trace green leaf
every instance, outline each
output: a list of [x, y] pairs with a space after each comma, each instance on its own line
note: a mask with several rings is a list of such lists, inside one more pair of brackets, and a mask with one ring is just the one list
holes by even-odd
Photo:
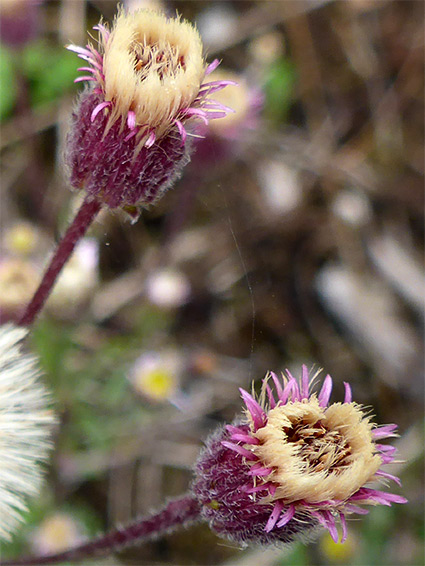
[[277, 562], [277, 566], [304, 566], [310, 563], [307, 550], [305, 546], [299, 543], [295, 544], [290, 551], [288, 548], [284, 553], [281, 559]]
[[2, 46], [0, 52], [0, 120], [2, 120], [10, 114], [14, 106], [16, 98], [17, 92], [14, 69], [12, 56], [9, 50], [4, 46]]
[[289, 60], [285, 58], [281, 58], [272, 64], [268, 71], [264, 88], [266, 97], [265, 106], [265, 114], [274, 122], [281, 122], [285, 120], [289, 109], [294, 97], [294, 89], [297, 77], [294, 64]]
[[60, 46], [51, 46], [44, 42], [40, 41], [32, 44], [25, 49], [22, 59], [22, 67], [23, 71], [30, 83], [31, 91], [31, 97], [33, 105], [37, 107], [61, 97], [66, 92], [74, 88], [73, 80], [78, 76], [77, 69], [79, 65], [75, 55], [69, 52]]

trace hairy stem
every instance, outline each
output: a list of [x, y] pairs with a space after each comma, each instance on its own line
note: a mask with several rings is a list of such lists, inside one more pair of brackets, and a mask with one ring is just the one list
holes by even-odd
[[110, 553], [130, 544], [136, 544], [166, 534], [177, 527], [196, 522], [200, 519], [200, 508], [198, 502], [190, 495], [185, 495], [180, 498], [169, 502], [164, 508], [152, 516], [140, 519], [125, 527], [118, 529], [91, 541], [84, 543], [79, 546], [57, 554], [38, 557], [31, 557], [0, 562], [1, 566], [30, 566], [52, 564], [57, 564], [65, 561], [70, 562]]
[[84, 235], [101, 208], [101, 204], [96, 200], [90, 200], [86, 199], [81, 206], [74, 219], [61, 240], [44, 274], [41, 282], [38, 288], [30, 302], [27, 306], [19, 322], [20, 325], [25, 326], [31, 325], [35, 318], [41, 310], [49, 295], [57, 278], [66, 262], [70, 257], [77, 243]]

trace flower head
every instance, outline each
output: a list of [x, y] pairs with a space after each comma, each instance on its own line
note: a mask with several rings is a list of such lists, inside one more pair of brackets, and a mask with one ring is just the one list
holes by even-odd
[[98, 275], [99, 247], [96, 238], [82, 238], [76, 247], [72, 256], [60, 275], [52, 292], [48, 299], [46, 307], [57, 316], [61, 318], [72, 317], [87, 304], [96, 287], [98, 280]]
[[147, 278], [146, 285], [146, 290], [147, 298], [154, 304], [160, 307], [167, 308], [179, 307], [186, 303], [189, 297], [191, 290], [190, 283], [184, 273], [174, 269], [161, 269], [154, 272]]
[[29, 222], [20, 221], [15, 223], [9, 228], [4, 231], [4, 247], [12, 254], [19, 257], [27, 257], [34, 253], [42, 240], [42, 236], [39, 230], [36, 226], [29, 223]]
[[136, 392], [153, 402], [161, 402], [172, 399], [177, 393], [179, 384], [179, 380], [182, 370], [182, 360], [177, 351], [169, 349], [161, 352], [149, 351], [145, 352], [138, 357], [129, 375], [130, 380]]
[[197, 465], [197, 478], [192, 489], [203, 507], [203, 514], [217, 532], [238, 541], [257, 542], [288, 541], [313, 531], [320, 525], [327, 528], [335, 542], [339, 539], [336, 523], [339, 518], [342, 528], [341, 543], [347, 537], [346, 516], [353, 513], [364, 514], [369, 512], [360, 505], [388, 505], [407, 502], [403, 497], [365, 486], [370, 482], [377, 480], [392, 480], [399, 484], [399, 479], [380, 468], [394, 461], [395, 447], [377, 442], [383, 438], [395, 436], [396, 425], [376, 426], [361, 406], [353, 402], [350, 386], [345, 384], [345, 402], [329, 404], [332, 387], [332, 378], [327, 375], [318, 394], [311, 391], [312, 380], [305, 365], [299, 382], [288, 372], [280, 380], [273, 372], [264, 379], [259, 400], [242, 389], [241, 394], [246, 406], [245, 417], [221, 430], [211, 438]]
[[31, 540], [33, 551], [43, 555], [60, 551], [72, 546], [79, 544], [84, 538], [84, 529], [82, 524], [70, 514], [65, 512], [55, 512], [47, 517], [32, 534]]
[[0, 258], [0, 319], [2, 322], [16, 320], [20, 313], [23, 307], [31, 297], [36, 288], [36, 283], [38, 276], [38, 270], [35, 264], [29, 260], [9, 257]]
[[42, 464], [46, 459], [51, 446], [50, 439], [54, 416], [48, 405], [48, 393], [39, 380], [40, 373], [33, 357], [21, 351], [20, 343], [27, 334], [27, 330], [9, 324], [0, 327], [0, 532], [0, 540], [10, 540], [11, 535], [21, 520], [21, 515], [25, 512], [27, 499], [38, 494], [42, 480]]
[[66, 149], [66, 161], [70, 169], [72, 186], [82, 188], [112, 208], [121, 207], [130, 212], [134, 207], [145, 206], [155, 202], [180, 174], [182, 167], [189, 161], [190, 149], [189, 137], [193, 136], [196, 123], [207, 123], [210, 119], [223, 117], [231, 110], [216, 101], [209, 99], [209, 95], [233, 83], [225, 80], [206, 82], [204, 78], [218, 66], [217, 60], [208, 65], [203, 61], [201, 37], [193, 26], [179, 18], [168, 18], [160, 12], [145, 10], [128, 13], [120, 10], [110, 31], [103, 23], [94, 27], [99, 34], [98, 49], [89, 44], [84, 48], [73, 45], [67, 46], [90, 65], [78, 69], [86, 74], [75, 80], [89, 82], [92, 86], [83, 92], [73, 118], [73, 122]]

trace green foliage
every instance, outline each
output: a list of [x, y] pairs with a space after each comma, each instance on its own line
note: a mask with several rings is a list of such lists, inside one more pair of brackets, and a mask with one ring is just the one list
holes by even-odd
[[62, 432], [59, 442], [62, 450], [69, 452], [91, 450], [106, 451], [120, 445], [124, 438], [132, 437], [154, 410], [141, 403], [131, 387], [126, 375], [133, 362], [140, 354], [147, 335], [154, 334], [167, 326], [166, 318], [154, 317], [150, 309], [143, 309], [141, 313], [140, 324], [136, 334], [127, 335], [112, 335], [104, 338], [98, 347], [85, 346], [84, 341], [78, 335], [77, 329], [46, 319], [39, 322], [34, 329], [32, 336], [33, 348], [37, 353], [54, 395], [56, 409], [62, 417]]
[[34, 107], [38, 107], [55, 100], [73, 87], [73, 81], [77, 75], [78, 60], [75, 55], [63, 48], [56, 46], [52, 46], [42, 41], [38, 41], [27, 46], [24, 51], [22, 57], [22, 71], [30, 83], [31, 102]]
[[290, 551], [286, 551], [281, 559], [277, 563], [276, 561], [276, 566], [304, 566], [308, 564], [308, 550], [303, 544], [297, 543], [299, 544], [294, 545]]
[[13, 58], [11, 53], [5, 46], [1, 46], [0, 53], [0, 120], [2, 120], [9, 115], [12, 110], [15, 103], [17, 91], [13, 63]]
[[297, 76], [294, 64], [288, 58], [280, 58], [272, 64], [268, 70], [264, 87], [266, 97], [265, 108], [265, 113], [271, 121], [277, 123], [285, 121], [289, 109], [294, 99], [294, 90]]

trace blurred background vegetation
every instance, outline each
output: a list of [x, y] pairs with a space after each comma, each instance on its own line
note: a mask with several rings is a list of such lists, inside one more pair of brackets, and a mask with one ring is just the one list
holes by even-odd
[[[133, 226], [122, 214], [103, 213], [75, 254], [32, 333], [30, 346], [39, 356], [60, 417], [55, 452], [42, 497], [33, 504], [24, 527], [10, 545], [2, 545], [1, 556], [54, 551], [159, 507], [167, 498], [185, 492], [202, 442], [218, 423], [230, 422], [241, 408], [238, 389], [261, 379], [268, 369], [298, 371], [302, 363], [323, 369], [335, 378], [334, 399], [342, 398], [344, 380], [352, 384], [355, 399], [370, 408], [379, 423], [399, 423], [401, 436], [397, 441], [402, 461], [390, 470], [400, 475], [409, 505], [373, 509], [366, 518], [350, 520], [348, 543], [336, 546], [326, 534], [313, 544], [280, 549], [241, 549], [214, 536], [204, 524], [95, 563], [109, 564], [317, 566], [322, 565], [423, 565], [423, 172], [423, 128], [424, 2], [405, 0], [183, 1], [125, 2], [129, 9], [153, 5], [196, 22], [204, 40], [208, 59], [220, 58], [222, 72], [234, 74], [241, 87], [228, 87], [227, 103], [238, 111], [229, 121], [214, 125], [175, 187]], [[116, 11], [116, 2], [103, 0], [1, 0], [0, 110], [1, 124], [1, 197], [0, 310], [3, 320], [14, 320], [34, 289], [49, 254], [82, 198], [69, 190], [60, 159], [69, 116], [78, 88], [73, 83], [80, 60], [62, 47], [68, 43], [86, 44], [88, 30], [102, 18], [109, 22]]]

